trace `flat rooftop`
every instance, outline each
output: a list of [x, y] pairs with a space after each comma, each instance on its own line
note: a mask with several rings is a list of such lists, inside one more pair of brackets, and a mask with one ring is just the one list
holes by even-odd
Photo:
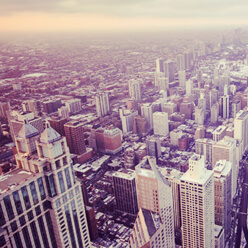
[[34, 173], [26, 171], [20, 168], [16, 169], [14, 169], [14, 170], [1, 176], [0, 177], [0, 194], [5, 193], [8, 189], [12, 189], [18, 185], [25, 181], [33, 175], [35, 175]]

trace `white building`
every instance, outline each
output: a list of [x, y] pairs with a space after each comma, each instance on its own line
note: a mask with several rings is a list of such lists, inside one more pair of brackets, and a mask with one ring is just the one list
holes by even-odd
[[222, 125], [220, 126], [219, 126], [212, 132], [213, 138], [214, 141], [217, 142], [223, 139], [226, 134], [226, 132], [227, 126]]
[[157, 112], [153, 113], [153, 126], [154, 134], [159, 135], [167, 136], [169, 133], [168, 115], [168, 113], [162, 112]]
[[166, 77], [159, 77], [158, 80], [158, 86], [159, 90], [165, 90], [169, 89], [169, 79]]
[[222, 113], [222, 117], [225, 119], [229, 118], [230, 113], [229, 106], [229, 95], [226, 95], [222, 97], [221, 98]]
[[218, 119], [219, 113], [219, 105], [217, 102], [211, 106], [211, 123], [216, 123]]
[[185, 70], [180, 71], [178, 72], [179, 82], [179, 86], [185, 88], [186, 86], [186, 75]]
[[69, 110], [70, 113], [73, 114], [80, 112], [82, 110], [82, 106], [81, 101], [80, 99], [70, 99], [72, 100], [68, 100], [65, 104], [65, 105]]
[[205, 169], [204, 158], [200, 155], [194, 154], [189, 160], [189, 169], [180, 179], [181, 183], [180, 188], [181, 209], [182, 231], [182, 247], [187, 248], [191, 247], [212, 248], [214, 247], [214, 190], [213, 171], [207, 170]]
[[139, 81], [134, 79], [130, 79], [128, 82], [129, 92], [129, 96], [132, 98], [136, 99], [138, 101], [142, 100], [141, 99], [141, 94], [140, 83]]
[[188, 95], [188, 96], [192, 94], [193, 86], [193, 84], [192, 79], [191, 81], [190, 79], [186, 81], [186, 95]]
[[101, 93], [96, 96], [96, 105], [97, 115], [100, 117], [104, 116], [108, 114], [110, 110], [109, 99], [107, 91], [106, 93]]
[[195, 122], [200, 125], [203, 125], [204, 124], [205, 114], [202, 108], [197, 106], [195, 109]]
[[185, 60], [184, 55], [180, 54], [181, 55], [177, 55], [177, 70], [178, 72], [181, 71], [185, 70]]
[[164, 64], [163, 66], [164, 60], [162, 58], [158, 58], [157, 60], [156, 58], [156, 72], [164, 72]]
[[70, 118], [69, 115], [69, 111], [68, 107], [62, 106], [62, 107], [58, 109], [58, 115], [68, 120]]
[[138, 116], [138, 111], [134, 111], [126, 109], [120, 108], [119, 111], [122, 124], [122, 130], [125, 135], [127, 133], [133, 131], [133, 126], [134, 118], [137, 114]]

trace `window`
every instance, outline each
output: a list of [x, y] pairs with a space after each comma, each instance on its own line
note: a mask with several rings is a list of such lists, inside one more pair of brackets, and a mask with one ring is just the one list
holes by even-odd
[[55, 236], [52, 224], [51, 217], [49, 212], [48, 211], [45, 215], [46, 219], [49, 232], [50, 240], [52, 244], [52, 248], [57, 248], [57, 245]]
[[36, 214], [37, 216], [41, 214], [41, 210], [40, 206], [37, 206], [35, 209]]
[[19, 195], [18, 191], [14, 191], [16, 192], [13, 192], [13, 198], [14, 200], [17, 213], [19, 215], [23, 213], [23, 211]]
[[20, 232], [18, 232], [14, 234], [14, 238], [16, 245], [15, 247], [18, 248], [23, 248], [23, 247], [19, 233]]
[[25, 225], [26, 221], [25, 222], [25, 217], [23, 216], [22, 215], [19, 219], [19, 221], [21, 226]]
[[69, 168], [66, 168], [65, 171], [65, 176], [67, 184], [68, 189], [71, 188], [72, 184], [71, 183], [70, 175]]
[[11, 229], [13, 233], [14, 232], [18, 229], [16, 221], [14, 221], [9, 225], [11, 225]]
[[37, 248], [41, 248], [41, 246], [37, 230], [35, 222], [33, 221], [30, 225], [32, 233], [32, 235], [34, 239], [35, 247]]
[[28, 210], [31, 206], [28, 193], [26, 186], [25, 186], [21, 188], [23, 198], [26, 209]]
[[57, 192], [56, 194], [56, 189], [55, 187], [53, 175], [52, 174], [48, 176], [45, 176], [47, 189], [48, 191], [49, 196], [52, 197], [56, 196]]
[[33, 219], [34, 218], [32, 210], [27, 213], [27, 214], [29, 221]]
[[6, 222], [4, 216], [3, 209], [2, 211], [1, 202], [0, 204], [0, 226], [3, 226]]
[[10, 197], [8, 196], [6, 196], [3, 198], [5, 206], [9, 220], [12, 220], [14, 218], [14, 214], [12, 206], [10, 199]]
[[64, 179], [63, 178], [62, 171], [60, 171], [59, 173], [58, 171], [58, 176], [60, 187], [61, 193], [64, 193], [65, 191]]
[[22, 230], [24, 239], [25, 241], [26, 247], [32, 247], [32, 245], [29, 234], [27, 226], [26, 228], [25, 226]]
[[42, 220], [42, 216], [38, 218], [39, 227], [41, 232], [41, 234], [43, 241], [44, 247], [49, 247], [49, 243], [47, 237], [47, 235], [43, 219]]
[[36, 189], [35, 184], [36, 183], [32, 182], [28, 185], [30, 185], [31, 195], [32, 195], [33, 201], [35, 205], [38, 203], [38, 198]]
[[42, 200], [46, 198], [44, 197], [46, 197], [43, 183], [42, 178], [38, 178], [38, 180], [37, 180], [40, 193], [41, 197]]

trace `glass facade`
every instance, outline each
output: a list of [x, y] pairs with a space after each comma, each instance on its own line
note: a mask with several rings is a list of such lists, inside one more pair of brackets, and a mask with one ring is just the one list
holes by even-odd
[[75, 236], [74, 235], [73, 226], [70, 213], [69, 206], [67, 203], [64, 208], [65, 210], [66, 217], [69, 231], [71, 241], [72, 247], [77, 247], [76, 244]]
[[58, 171], [58, 176], [60, 187], [61, 193], [64, 193], [65, 191], [65, 186], [62, 172], [61, 170], [59, 173]]
[[70, 175], [69, 168], [66, 168], [65, 171], [65, 175], [68, 189], [71, 188], [72, 184], [71, 183]]
[[42, 178], [38, 178], [38, 180], [37, 180], [40, 193], [42, 201], [44, 199], [45, 199], [46, 196], [43, 183]]
[[19, 233], [18, 232], [14, 234], [14, 238], [16, 246], [14, 247], [19, 248], [23, 248], [23, 247]]
[[27, 211], [31, 206], [30, 201], [28, 193], [26, 186], [25, 186], [21, 188], [23, 198], [26, 209]]
[[14, 218], [14, 214], [12, 206], [10, 199], [10, 197], [8, 196], [6, 196], [3, 198], [5, 206], [9, 220], [12, 220]]
[[49, 247], [49, 243], [47, 237], [47, 235], [44, 223], [42, 216], [38, 218], [39, 227], [41, 232], [41, 234], [43, 241], [44, 247]]
[[18, 191], [14, 191], [16, 192], [13, 192], [13, 198], [14, 200], [17, 213], [19, 215], [23, 213], [22, 205], [21, 204], [20, 197]]
[[54, 182], [53, 174], [52, 174], [48, 176], [45, 176], [47, 189], [48, 191], [49, 196], [52, 197], [56, 196], [57, 192], [56, 194], [56, 190]]
[[37, 231], [36, 225], [34, 221], [30, 224], [30, 225], [34, 241], [35, 245], [36, 248], [41, 248], [41, 246], [39, 238]]
[[26, 228], [25, 226], [22, 230], [23, 235], [25, 242], [26, 246], [28, 247], [32, 247], [32, 245], [28, 230], [27, 226]]
[[30, 188], [34, 204], [36, 205], [38, 202], [38, 197], [35, 185], [35, 182], [32, 182], [28, 185], [30, 185]]
[[57, 248], [57, 245], [55, 236], [52, 224], [51, 217], [49, 212], [48, 211], [45, 215], [47, 223], [47, 225], [49, 232], [50, 236], [50, 240], [52, 244], [52, 248]]
[[1, 204], [0, 202], [0, 226], [2, 226], [6, 223], [4, 215]]

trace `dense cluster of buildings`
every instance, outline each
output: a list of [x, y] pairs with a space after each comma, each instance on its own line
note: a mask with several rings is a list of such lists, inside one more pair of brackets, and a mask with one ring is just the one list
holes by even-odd
[[[237, 29], [234, 41], [228, 36], [209, 42], [185, 43], [184, 50], [177, 42], [164, 53], [152, 44], [146, 46], [141, 43], [136, 47], [125, 45], [120, 49], [114, 49], [109, 57], [109, 48], [104, 46], [86, 47], [79, 53], [71, 52], [71, 64], [59, 59], [62, 54], [46, 53], [43, 58], [47, 63], [38, 63], [36, 47], [33, 48], [34, 58], [23, 52], [23, 59], [16, 62], [19, 70], [8, 74], [0, 63], [1, 88], [0, 97], [0, 145], [0, 247], [64, 247], [91, 247], [172, 248], [184, 247], [221, 248], [228, 247], [235, 239], [235, 227], [236, 223], [234, 205], [238, 208], [237, 196], [241, 193], [240, 169], [248, 144], [248, 84], [244, 72], [248, 67], [247, 50], [243, 32]], [[16, 51], [17, 47], [11, 44], [2, 57], [8, 66], [13, 64], [6, 57], [11, 50]], [[79, 58], [83, 53], [89, 60], [82, 62]], [[54, 61], [51, 56], [58, 58], [58, 62]], [[97, 60], [94, 66], [92, 56]], [[110, 41], [109, 46], [115, 47]]]

